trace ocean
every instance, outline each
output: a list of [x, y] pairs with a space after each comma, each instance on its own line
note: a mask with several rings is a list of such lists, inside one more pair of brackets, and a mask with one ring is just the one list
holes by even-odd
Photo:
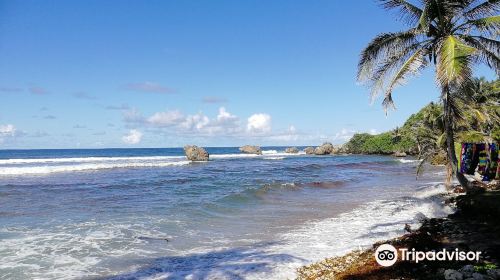
[[406, 222], [416, 228], [423, 217], [442, 217], [454, 211], [443, 203], [444, 167], [429, 167], [417, 181], [415, 175], [417, 160], [371, 155], [316, 156], [284, 153], [284, 147], [264, 147], [262, 156], [241, 154], [236, 147], [223, 148], [207, 148], [211, 161], [191, 163], [185, 159], [182, 148], [146, 149], [7, 150], [0, 150], [0, 279], [293, 279], [298, 267], [328, 257], [340, 255], [354, 249], [370, 247], [373, 242], [401, 235]]

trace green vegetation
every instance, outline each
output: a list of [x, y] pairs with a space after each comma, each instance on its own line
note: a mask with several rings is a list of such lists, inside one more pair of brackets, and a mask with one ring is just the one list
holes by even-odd
[[[392, 93], [395, 87], [405, 83], [408, 79], [429, 66], [434, 66], [437, 81], [441, 91], [442, 123], [445, 133], [437, 138], [438, 146], [445, 143], [448, 161], [450, 170], [456, 170], [457, 164], [454, 140], [456, 131], [462, 118], [462, 110], [472, 110], [469, 106], [469, 91], [473, 90], [473, 66], [480, 63], [485, 64], [498, 74], [500, 70], [500, 43], [497, 39], [500, 31], [499, 1], [440, 0], [421, 1], [419, 7], [405, 0], [381, 0], [382, 7], [395, 12], [410, 26], [407, 30], [391, 33], [383, 33], [374, 38], [362, 52], [358, 67], [358, 80], [366, 84], [371, 90], [372, 96], [384, 95], [383, 105], [386, 109], [393, 107]], [[466, 190], [470, 190], [470, 185], [463, 174], [455, 172], [457, 179]], [[380, 138], [376, 146], [385, 151], [389, 148], [387, 138]], [[425, 154], [429, 156], [426, 143], [420, 143], [421, 139], [414, 139], [422, 150], [422, 144], [426, 145]]]
[[[345, 145], [346, 150], [352, 153], [373, 154], [391, 154], [397, 152], [403, 152], [413, 155], [417, 155], [424, 159], [428, 159], [434, 164], [443, 164], [447, 162], [446, 151], [446, 137], [444, 128], [442, 104], [430, 103], [418, 112], [410, 116], [402, 127], [376, 135], [372, 135], [365, 133], [355, 134]], [[474, 79], [473, 86], [468, 92], [463, 93], [461, 102], [457, 101], [456, 112], [457, 118], [454, 128], [454, 139], [457, 143], [464, 142], [495, 142], [500, 143], [500, 80], [489, 82], [483, 79]]]
[[355, 134], [345, 146], [347, 150], [351, 153], [370, 154], [391, 154], [398, 151], [409, 153], [414, 153], [416, 144], [412, 139], [404, 136], [396, 140], [393, 135], [394, 131], [390, 131], [375, 135], [371, 135], [367, 133]]
[[495, 264], [489, 263], [487, 264], [475, 265], [474, 268], [475, 271], [481, 273], [485, 274], [488, 270], [497, 269], [497, 266]]

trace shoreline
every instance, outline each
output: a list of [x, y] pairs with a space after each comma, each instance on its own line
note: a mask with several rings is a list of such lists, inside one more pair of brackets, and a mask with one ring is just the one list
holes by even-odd
[[[3, 189], [5, 193], [29, 191], [27, 198], [35, 190], [50, 194], [54, 201], [71, 199], [75, 201], [71, 208], [86, 207], [91, 203], [98, 207], [87, 208], [84, 215], [59, 204], [49, 208], [44, 204], [31, 206], [59, 210], [46, 216], [67, 218], [66, 213], [82, 222], [67, 222], [48, 227], [39, 223], [25, 223], [27, 227], [13, 227], [7, 233], [11, 238], [0, 241], [6, 255], [15, 256], [14, 252], [22, 248], [76, 248], [80, 252], [90, 252], [94, 258], [84, 262], [69, 262], [64, 266], [43, 267], [36, 271], [17, 272], [12, 269], [12, 275], [21, 275], [30, 278], [42, 275], [46, 278], [56, 279], [93, 273], [105, 277], [109, 276], [152, 277], [161, 271], [179, 276], [205, 274], [221, 279], [230, 279], [235, 272], [248, 278], [275, 279], [294, 279], [296, 267], [331, 256], [332, 248], [327, 245], [337, 242], [335, 251], [342, 253], [352, 249], [352, 237], [357, 236], [363, 249], [381, 238], [391, 238], [403, 233], [399, 226], [390, 225], [397, 219], [401, 223], [414, 217], [420, 212], [434, 209], [420, 203], [442, 204], [440, 199], [432, 199], [436, 191], [445, 192], [438, 182], [440, 175], [430, 171], [422, 181], [415, 181], [413, 175], [414, 163], [403, 164], [396, 159], [386, 157], [358, 156], [334, 157], [305, 156], [301, 158], [287, 160], [277, 164], [267, 161], [263, 155], [261, 160], [215, 160], [210, 164], [196, 164], [180, 168], [154, 168], [108, 169], [102, 172], [71, 172], [72, 177], [61, 173], [35, 177], [1, 178], [5, 183], [15, 186]], [[197, 201], [177, 207], [165, 205], [179, 189], [191, 191], [197, 197], [207, 198], [207, 190], [211, 190], [210, 201], [199, 206]], [[176, 216], [178, 209], [194, 214], [209, 210], [202, 222], [189, 224], [191, 216]], [[30, 182], [34, 179], [45, 187], [13, 189], [19, 183]], [[105, 218], [88, 221], [87, 216], [105, 212], [111, 213], [120, 219]], [[32, 257], [48, 262], [53, 259], [50, 254], [35, 250]], [[125, 252], [117, 247], [108, 247], [112, 243], [131, 244], [132, 250]], [[113, 262], [117, 265], [108, 272], [93, 260], [105, 263]], [[8, 261], [9, 267], [17, 268], [23, 261], [12, 256]], [[204, 178], [218, 178], [222, 169], [233, 176], [224, 177], [225, 182]], [[261, 247], [251, 248], [253, 241], [278, 242]], [[199, 188], [198, 177], [217, 188]], [[58, 255], [70, 260], [75, 259], [72, 252], [60, 251]], [[174, 220], [187, 223], [181, 229], [168, 221]], [[168, 236], [169, 243], [146, 238]], [[254, 173], [258, 169], [271, 176], [264, 181], [262, 175]], [[147, 181], [131, 179], [146, 175], [153, 179]], [[241, 243], [225, 242], [232, 239], [239, 242], [242, 231], [245, 235]], [[373, 227], [377, 228], [375, 236], [365, 234]], [[147, 198], [151, 208], [144, 210], [142, 206]], [[173, 213], [160, 221], [155, 218], [166, 213]], [[126, 212], [140, 213], [132, 217], [121, 214]], [[243, 220], [245, 224], [241, 229], [227, 226], [240, 225]], [[186, 230], [196, 229], [192, 235], [185, 235]], [[226, 208], [234, 213], [228, 219]], [[13, 209], [5, 204], [6, 214]], [[264, 230], [272, 224], [270, 231], [263, 235]], [[339, 211], [339, 215], [332, 216], [332, 210]], [[133, 268], [131, 258], [138, 258]], [[250, 217], [261, 217], [255, 220], [245, 220]], [[93, 199], [94, 194], [99, 194], [98, 200]], [[298, 184], [290, 188], [289, 182]], [[296, 222], [299, 218], [308, 223]], [[311, 253], [321, 249], [321, 254]], [[209, 224], [220, 225], [216, 229]], [[78, 240], [90, 240], [83, 244]], [[241, 166], [247, 167], [242, 174]], [[109, 257], [110, 251], [116, 255]]]
[[[425, 219], [419, 228], [401, 236], [391, 239], [374, 243], [371, 248], [363, 250], [355, 250], [342, 256], [327, 258], [315, 263], [303, 266], [297, 270], [297, 279], [302, 280], [337, 279], [466, 279], [472, 277], [472, 273], [478, 273], [482, 275], [472, 279], [500, 279], [500, 229], [500, 225], [496, 220], [500, 214], [500, 206], [496, 203], [500, 197], [500, 191], [497, 185], [495, 190], [491, 190], [480, 193], [463, 195], [449, 198], [447, 203], [456, 203], [457, 211], [445, 218], [435, 218]], [[423, 261], [418, 263], [407, 261], [398, 261], [395, 265], [388, 267], [383, 267], [377, 264], [374, 257], [375, 250], [380, 245], [386, 243], [390, 244], [397, 248], [414, 248], [421, 251], [428, 251], [445, 249], [449, 250], [476, 251], [482, 252], [479, 262], [461, 261]], [[452, 271], [462, 274], [462, 278], [445, 278], [445, 273], [449, 275]], [[466, 271], [471, 269], [473, 264], [473, 271]]]

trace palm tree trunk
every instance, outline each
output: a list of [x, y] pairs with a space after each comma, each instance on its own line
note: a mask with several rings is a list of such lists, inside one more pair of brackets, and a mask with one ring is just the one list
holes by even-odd
[[444, 126], [446, 135], [447, 145], [447, 151], [448, 159], [451, 164], [453, 172], [458, 180], [461, 186], [468, 192], [470, 189], [470, 185], [468, 181], [462, 173], [457, 172], [457, 167], [458, 163], [455, 151], [454, 137], [453, 126], [453, 118], [452, 109], [449, 103], [451, 97], [449, 87], [445, 87], [442, 92], [443, 96], [444, 116]]

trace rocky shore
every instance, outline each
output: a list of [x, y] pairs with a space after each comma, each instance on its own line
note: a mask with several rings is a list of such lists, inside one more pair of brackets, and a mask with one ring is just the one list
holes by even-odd
[[184, 151], [186, 156], [188, 160], [193, 161], [208, 161], [209, 159], [209, 153], [203, 148], [193, 145], [188, 145], [184, 147]]
[[[394, 239], [377, 243], [370, 249], [361, 251], [354, 251], [344, 256], [329, 258], [319, 262], [299, 268], [297, 272], [297, 279], [305, 280], [328, 279], [435, 279], [458, 280], [487, 280], [500, 279], [500, 224], [498, 220], [500, 213], [500, 191], [497, 184], [493, 189], [473, 194], [463, 195], [450, 199], [448, 203], [456, 203], [458, 211], [446, 218], [425, 220], [420, 228]], [[390, 244], [397, 248], [414, 248], [420, 251], [438, 251], [444, 249], [451, 251], [458, 249], [462, 251], [481, 251], [481, 257], [479, 262], [462, 261], [423, 261], [418, 263], [407, 261], [399, 261], [391, 267], [383, 267], [377, 264], [374, 257], [375, 250], [379, 245], [385, 243]]]
[[[347, 154], [348, 152], [343, 145], [334, 145], [330, 142], [326, 142], [321, 145], [314, 147], [307, 147], [302, 151], [309, 155], [330, 155]], [[193, 145], [186, 145], [184, 148], [185, 154], [188, 160], [193, 161], [209, 161], [209, 154], [204, 148]], [[250, 154], [261, 155], [263, 154], [261, 146], [251, 145], [244, 145], [239, 148], [240, 153]], [[297, 154], [301, 151], [296, 147], [289, 147], [285, 149], [285, 153], [292, 154]]]
[[261, 155], [262, 153], [261, 147], [259, 146], [246, 145], [239, 148], [239, 150], [243, 153], [250, 154], [254, 154]]

